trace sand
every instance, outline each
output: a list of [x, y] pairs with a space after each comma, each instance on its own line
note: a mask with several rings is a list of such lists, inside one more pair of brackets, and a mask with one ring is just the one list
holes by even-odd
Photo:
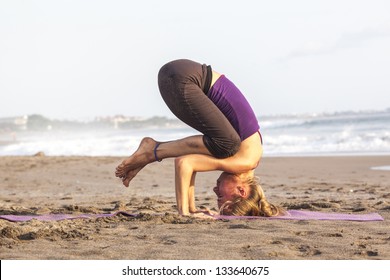
[[[105, 213], [120, 210], [142, 214], [135, 218], [120, 216], [109, 218], [68, 220], [52, 222], [31, 221], [15, 223], [0, 219], [0, 259], [46, 260], [51, 259], [182, 259], [241, 259], [312, 260], [355, 259], [390, 259], [390, 171], [369, 169], [374, 166], [390, 165], [390, 156], [304, 157], [264, 157], [256, 172], [261, 178], [262, 185], [270, 201], [290, 209], [302, 209], [314, 211], [348, 213], [363, 213], [378, 212], [386, 219], [381, 222], [253, 220], [207, 220], [177, 216], [175, 208], [173, 159], [149, 165], [134, 179], [129, 188], [124, 188], [114, 174], [115, 166], [123, 159], [115, 157], [50, 157], [41, 155], [28, 157], [0, 157], [0, 214]], [[212, 189], [220, 172], [198, 173], [196, 192], [198, 206], [216, 208], [216, 200]]]

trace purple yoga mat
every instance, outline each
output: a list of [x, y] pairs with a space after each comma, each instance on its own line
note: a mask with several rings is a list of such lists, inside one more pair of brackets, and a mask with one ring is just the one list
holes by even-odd
[[[216, 219], [221, 220], [256, 219], [289, 220], [332, 220], [355, 221], [365, 222], [372, 221], [384, 221], [383, 217], [377, 213], [361, 214], [330, 213], [309, 211], [293, 210], [289, 210], [284, 216], [270, 217], [246, 216], [224, 216], [220, 215], [212, 216]], [[138, 215], [120, 211], [119, 212], [103, 214], [82, 214], [78, 215], [66, 214], [57, 214], [35, 215], [0, 215], [0, 219], [4, 219], [13, 222], [22, 222], [34, 219], [41, 221], [54, 221], [87, 218], [95, 218], [112, 217], [120, 214], [131, 217], [135, 217]]]
[[97, 218], [112, 217], [121, 214], [128, 216], [134, 217], [138, 216], [136, 214], [132, 214], [125, 212], [120, 211], [120, 212], [109, 213], [101, 214], [56, 214], [34, 215], [0, 215], [0, 219], [4, 219], [13, 222], [21, 222], [28, 221], [34, 219], [41, 221], [58, 221], [62, 220], [83, 219]]
[[384, 221], [383, 217], [377, 213], [361, 214], [354, 214], [334, 213], [330, 213], [310, 211], [294, 210], [289, 210], [286, 214], [282, 216], [270, 217], [248, 216], [244, 217], [238, 216], [213, 216], [217, 219], [227, 219], [231, 220], [242, 219], [252, 219], [285, 220], [333, 220], [354, 221], [359, 221], [363, 222], [370, 221]]

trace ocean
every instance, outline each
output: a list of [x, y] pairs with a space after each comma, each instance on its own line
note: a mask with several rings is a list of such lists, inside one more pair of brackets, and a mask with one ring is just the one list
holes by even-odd
[[[149, 136], [161, 141], [167, 141], [199, 133], [176, 120], [160, 117], [145, 119], [121, 116], [97, 118], [92, 121], [84, 121], [78, 120], [66, 121], [52, 120], [40, 115], [34, 115], [9, 118], [0, 118], [0, 156], [10, 156], [33, 155], [42, 151], [45, 155], [66, 156], [70, 155], [91, 156], [123, 156], [128, 155], [135, 151], [141, 139], [145, 136]], [[333, 113], [311, 114], [297, 114], [266, 116], [259, 116], [259, 122], [264, 143], [264, 156], [298, 156], [331, 155], [390, 155], [390, 109], [381, 111], [339, 112]]]

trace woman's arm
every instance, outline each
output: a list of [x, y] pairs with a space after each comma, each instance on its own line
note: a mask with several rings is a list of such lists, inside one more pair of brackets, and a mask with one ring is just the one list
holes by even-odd
[[179, 214], [184, 215], [189, 215], [190, 211], [190, 200], [194, 197], [193, 186], [190, 192], [190, 187], [192, 180], [194, 177], [194, 173], [193, 168], [189, 165], [187, 160], [183, 160], [188, 156], [182, 156], [184, 157], [179, 157], [175, 159], [175, 187], [177, 207]]
[[191, 179], [190, 185], [189, 188], [189, 212], [192, 213], [196, 213], [197, 211], [195, 204], [195, 194], [194, 190], [195, 186], [195, 182], [196, 172], [193, 172]]
[[242, 142], [239, 151], [231, 157], [223, 159], [218, 159], [211, 156], [198, 154], [192, 154], [175, 158], [175, 185], [177, 205], [179, 213], [183, 215], [187, 215], [192, 211], [196, 210], [194, 200], [194, 189], [195, 173], [198, 172], [218, 170], [236, 174], [247, 172], [254, 169], [258, 164], [262, 155], [262, 148], [258, 132]]
[[234, 155], [230, 157], [223, 159], [218, 159], [214, 157], [206, 155], [198, 154], [193, 154], [181, 157], [181, 164], [193, 170], [193, 172], [200, 172], [218, 170], [224, 171], [230, 173], [236, 174], [243, 173], [247, 172], [256, 168], [261, 158], [263, 151], [259, 134], [257, 133], [244, 140], [241, 144], [239, 151]]

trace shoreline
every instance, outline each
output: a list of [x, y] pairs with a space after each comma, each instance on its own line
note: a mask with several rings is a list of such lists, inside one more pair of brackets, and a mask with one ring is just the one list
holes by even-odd
[[[295, 157], [299, 158], [310, 157], [366, 157], [375, 157], [390, 156], [390, 151], [382, 152], [384, 151], [374, 152], [334, 152], [312, 153], [311, 152], [305, 153], [295, 153], [273, 154], [267, 154], [266, 151], [263, 155], [263, 159], [265, 157], [275, 158], [273, 157], [282, 158], [286, 158]], [[30, 157], [37, 153], [43, 153], [48, 157], [101, 157], [116, 158], [120, 158], [128, 156], [127, 154], [119, 155], [102, 154], [100, 155], [76, 154], [71, 155], [65, 154], [47, 154], [43, 151], [37, 150], [36, 153], [26, 154], [8, 154], [0, 155], [0, 158], [5, 157]], [[0, 147], [2, 144], [0, 141]], [[129, 155], [131, 152], [129, 149]]]
[[[145, 167], [126, 189], [114, 175], [115, 166], [122, 161], [124, 157], [84, 156], [0, 156], [0, 213], [17, 215], [58, 213], [75, 214], [122, 211], [142, 213], [141, 217], [133, 218], [121, 216], [109, 218], [69, 220], [54, 222], [42, 222], [35, 220], [17, 223], [0, 220], [0, 259], [7, 259], [224, 259], [322, 259], [390, 259], [390, 194], [390, 172], [386, 170], [371, 170], [373, 166], [390, 166], [390, 155], [375, 156], [279, 157], [264, 157], [256, 171], [268, 200], [273, 203], [289, 209], [312, 211], [359, 214], [377, 212], [385, 219], [380, 222], [321, 221], [241, 220], [218, 221], [195, 219], [176, 215], [173, 160], [169, 159]], [[216, 208], [216, 197], [212, 190], [220, 171], [198, 173], [195, 186], [196, 203], [198, 207]]]

